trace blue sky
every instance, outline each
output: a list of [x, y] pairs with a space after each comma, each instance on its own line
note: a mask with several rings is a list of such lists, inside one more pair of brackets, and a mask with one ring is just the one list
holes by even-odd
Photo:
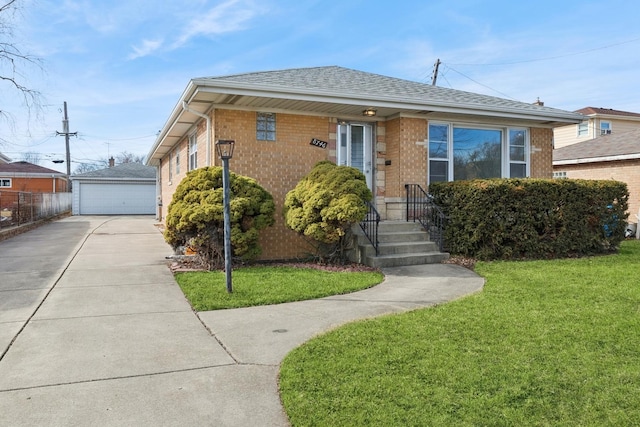
[[462, 0], [398, 0], [394, 2], [347, 0], [258, 0], [18, 0], [23, 7], [21, 17], [15, 18], [16, 32], [14, 41], [24, 51], [42, 59], [42, 70], [34, 67], [22, 68], [23, 84], [43, 93], [43, 113], [29, 119], [17, 93], [0, 83], [0, 108], [14, 116], [13, 124], [0, 119], [0, 152], [20, 161], [23, 152], [39, 152], [42, 166], [66, 172], [66, 165], [50, 163], [54, 159], [65, 159], [64, 138], [60, 136], [63, 102], [67, 101], [71, 132], [79, 132], [70, 142], [72, 172], [79, 163], [95, 161], [124, 151], [146, 156], [190, 78], [300, 67], [336, 65], [430, 84], [435, 60], [442, 60], [437, 85], [533, 103], [539, 97], [548, 106], [569, 110], [590, 106], [640, 112], [640, 33], [637, 2], [572, 0], [534, 2]]

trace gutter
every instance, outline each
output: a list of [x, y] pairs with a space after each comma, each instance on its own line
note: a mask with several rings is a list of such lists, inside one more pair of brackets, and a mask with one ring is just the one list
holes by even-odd
[[211, 118], [208, 116], [192, 109], [188, 105], [187, 101], [182, 101], [182, 109], [206, 120], [207, 133], [206, 140], [207, 145], [206, 148], [206, 166], [211, 166]]
[[573, 165], [578, 164], [593, 163], [613, 161], [629, 160], [640, 159], [640, 153], [631, 154], [619, 155], [597, 157], [587, 158], [569, 159], [565, 160], [557, 160], [552, 162], [553, 165]]

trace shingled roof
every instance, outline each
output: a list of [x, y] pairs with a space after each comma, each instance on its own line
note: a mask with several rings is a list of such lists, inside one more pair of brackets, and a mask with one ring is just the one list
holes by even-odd
[[16, 161], [18, 162], [6, 163], [0, 163], [0, 174], [5, 176], [8, 174], [16, 176], [24, 176], [28, 175], [35, 176], [41, 176], [45, 175], [50, 178], [52, 175], [59, 176], [66, 176], [66, 175], [58, 171], [47, 168], [24, 161]]
[[426, 83], [407, 80], [335, 66], [324, 66], [238, 74], [214, 77], [193, 78], [188, 84], [160, 133], [147, 158], [147, 163], [156, 165], [212, 107], [243, 109], [259, 111], [292, 112], [299, 114], [310, 114], [347, 119], [362, 116], [362, 111], [367, 108], [375, 108], [379, 119], [401, 115], [429, 118], [469, 120], [484, 117], [490, 120], [510, 121], [522, 126], [530, 125], [555, 126], [580, 123], [584, 118], [581, 114], [529, 103], [435, 86]]
[[576, 111], [576, 112], [587, 116], [596, 115], [607, 115], [616, 116], [633, 117], [640, 118], [640, 113], [629, 112], [607, 108], [586, 107]]
[[330, 96], [353, 97], [367, 97], [373, 100], [395, 100], [405, 102], [414, 102], [429, 105], [492, 108], [511, 112], [516, 111], [541, 114], [555, 114], [575, 118], [573, 113], [532, 103], [527, 103], [436, 86], [429, 84], [380, 75], [336, 66], [327, 66], [323, 67], [303, 68], [238, 74], [216, 77], [209, 77], [193, 79], [197, 82], [236, 85], [241, 85], [246, 87], [278, 89], [285, 92], [314, 93]]
[[155, 180], [156, 176], [156, 171], [154, 167], [144, 165], [140, 163], [124, 163], [116, 166], [75, 175], [70, 178], [75, 179], [110, 179], [123, 180], [127, 179], [140, 180]]
[[553, 165], [589, 163], [619, 160], [640, 159], [640, 128], [632, 131], [620, 133], [614, 133], [607, 135], [600, 136], [594, 139], [566, 146], [553, 151]]

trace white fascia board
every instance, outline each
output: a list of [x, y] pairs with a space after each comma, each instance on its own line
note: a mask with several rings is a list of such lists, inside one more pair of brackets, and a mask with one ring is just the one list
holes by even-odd
[[553, 161], [553, 165], [570, 165], [592, 163], [607, 162], [612, 161], [631, 160], [640, 159], [640, 153], [630, 154], [613, 156], [609, 156], [586, 158], [573, 159], [561, 160]]
[[155, 184], [157, 178], [133, 178], [111, 177], [82, 177], [78, 176], [76, 177], [72, 176], [71, 179], [73, 181], [93, 181], [97, 182], [104, 181], [108, 181], [131, 182], [142, 183], [146, 182]]

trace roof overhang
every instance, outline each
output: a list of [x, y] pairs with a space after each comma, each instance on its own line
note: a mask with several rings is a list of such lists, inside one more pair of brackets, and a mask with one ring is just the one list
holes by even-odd
[[67, 175], [62, 173], [40, 173], [18, 172], [0, 172], [0, 177], [7, 178], [40, 178], [38, 179], [47, 178], [54, 178], [68, 180]]
[[204, 78], [191, 80], [184, 91], [148, 154], [145, 164], [158, 166], [161, 159], [201, 120], [200, 116], [183, 108], [185, 102], [189, 109], [201, 114], [207, 114], [213, 109], [232, 109], [321, 116], [350, 120], [367, 120], [362, 115], [363, 108], [374, 107], [377, 111], [376, 117], [368, 120], [377, 121], [400, 115], [433, 119], [444, 117], [469, 121], [474, 118], [490, 121], [497, 119], [518, 123], [522, 126], [554, 127], [579, 123], [585, 118], [582, 114], [551, 109], [519, 111], [500, 105], [489, 106], [460, 102], [426, 101], [420, 98], [349, 93], [340, 93], [333, 91], [252, 84]]

